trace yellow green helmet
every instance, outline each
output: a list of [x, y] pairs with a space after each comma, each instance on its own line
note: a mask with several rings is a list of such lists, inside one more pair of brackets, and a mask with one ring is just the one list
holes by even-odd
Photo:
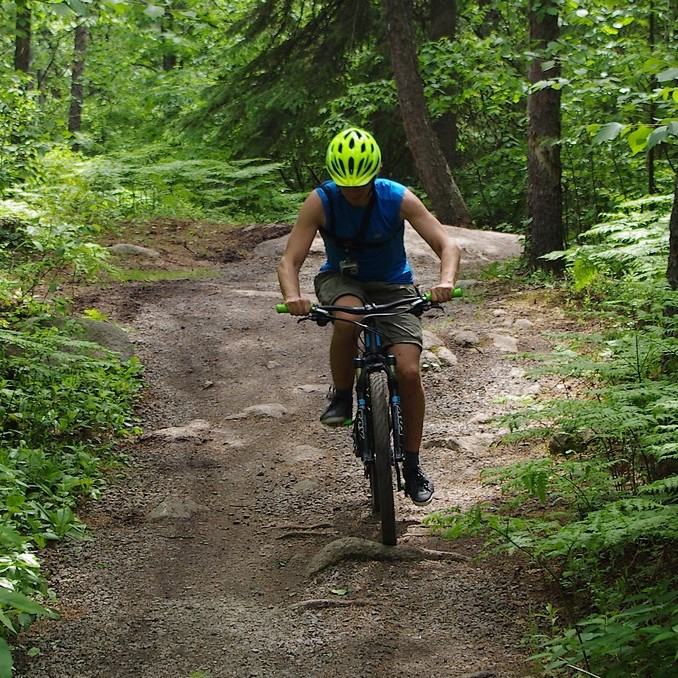
[[381, 166], [381, 153], [378, 145], [371, 134], [361, 129], [352, 127], [344, 130], [335, 136], [329, 144], [326, 153], [326, 167], [330, 176], [339, 187], [354, 187], [366, 185], [376, 177]]

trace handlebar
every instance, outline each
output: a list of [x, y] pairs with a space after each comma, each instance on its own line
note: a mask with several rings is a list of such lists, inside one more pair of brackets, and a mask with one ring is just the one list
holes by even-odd
[[[377, 305], [369, 304], [363, 307], [325, 306], [321, 308], [326, 311], [339, 310], [357, 315], [364, 315], [367, 313], [376, 313], [387, 312], [405, 304], [416, 305], [416, 302], [431, 302], [431, 298], [430, 291], [420, 296], [406, 298], [387, 304]], [[289, 313], [286, 303], [276, 305], [275, 310], [279, 313]], [[456, 288], [451, 292], [450, 299], [457, 298], [462, 296], [462, 288]], [[312, 305], [311, 313], [320, 307], [317, 305]]]

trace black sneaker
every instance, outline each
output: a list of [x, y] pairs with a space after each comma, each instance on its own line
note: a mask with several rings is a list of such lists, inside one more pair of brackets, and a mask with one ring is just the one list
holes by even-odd
[[405, 464], [403, 466], [403, 475], [405, 482], [405, 494], [410, 497], [413, 503], [418, 506], [425, 506], [431, 502], [434, 490], [434, 485], [431, 479], [425, 475], [420, 466], [412, 466]]
[[352, 424], [352, 414], [353, 406], [352, 397], [349, 392], [349, 398], [339, 395], [335, 389], [331, 389], [328, 397], [331, 402], [327, 408], [320, 417], [320, 422], [325, 425], [330, 426], [346, 426]]

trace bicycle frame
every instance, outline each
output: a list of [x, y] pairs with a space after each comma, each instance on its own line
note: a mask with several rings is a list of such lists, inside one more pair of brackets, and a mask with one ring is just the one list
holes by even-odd
[[[381, 499], [374, 483], [379, 474], [375, 468], [375, 451], [379, 446], [382, 456], [385, 451], [383, 422], [374, 422], [373, 395], [371, 391], [371, 375], [378, 372], [385, 374], [388, 394], [388, 460], [381, 460], [395, 470], [396, 486], [398, 491], [404, 490], [404, 485], [400, 465], [404, 460], [403, 431], [403, 420], [400, 395], [396, 370], [396, 356], [384, 352], [382, 338], [374, 323], [379, 316], [388, 316], [408, 311], [418, 316], [432, 305], [427, 296], [417, 296], [382, 305], [369, 304], [363, 307], [315, 306], [308, 318], [322, 325], [332, 322], [348, 322], [360, 328], [363, 339], [363, 347], [358, 356], [354, 358], [356, 406], [353, 428], [354, 452], [364, 462], [366, 476], [370, 479], [374, 512], [381, 512]], [[341, 318], [331, 315], [335, 311], [362, 316], [360, 320]], [[383, 398], [385, 394], [381, 390], [377, 397]]]

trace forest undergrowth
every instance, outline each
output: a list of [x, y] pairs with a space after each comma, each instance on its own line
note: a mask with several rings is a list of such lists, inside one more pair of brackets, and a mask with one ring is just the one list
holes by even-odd
[[568, 311], [588, 329], [555, 337], [557, 350], [541, 357], [540, 366], [531, 372], [560, 379], [562, 396], [554, 400], [530, 399], [518, 412], [503, 418], [513, 440], [542, 439], [550, 452], [547, 457], [485, 472], [484, 481], [502, 486], [502, 505], [479, 505], [466, 512], [441, 512], [430, 519], [449, 538], [465, 535], [485, 535], [488, 552], [521, 552], [537, 565], [552, 584], [556, 596], [541, 615], [541, 630], [533, 637], [534, 656], [544, 667], [545, 675], [573, 675], [571, 671], [609, 678], [639, 676], [666, 678], [676, 675], [678, 652], [678, 562], [675, 549], [678, 536], [678, 334], [677, 295], [664, 280], [670, 200], [651, 199], [626, 203], [585, 234], [576, 248], [554, 255], [567, 259], [568, 281], [556, 285]]
[[12, 675], [11, 640], [40, 617], [56, 617], [50, 607], [54, 598], [40, 566], [42, 550], [60, 539], [87, 539], [87, 526], [78, 518], [78, 505], [85, 498], [97, 499], [108, 476], [122, 460], [115, 443], [137, 432], [133, 411], [141, 386], [142, 366], [135, 358], [122, 362], [119, 355], [82, 339], [80, 325], [68, 317], [66, 300], [57, 291], [62, 282], [86, 278], [103, 263], [99, 246], [84, 239], [88, 234], [76, 227], [51, 228], [19, 217], [0, 217], [0, 256], [3, 274], [0, 283], [0, 496], [3, 507], [0, 531], [0, 677]]
[[[559, 254], [567, 263], [566, 279], [532, 278], [526, 282], [544, 291], [544, 300], [557, 298], [574, 318], [583, 318], [582, 331], [553, 337], [559, 348], [541, 359], [538, 371], [561, 379], [563, 397], [548, 402], [535, 396], [503, 422], [513, 437], [548, 440], [549, 456], [485, 473], [485, 480], [503, 485], [503, 504], [435, 514], [429, 522], [450, 538], [463, 534], [486, 535], [488, 551], [520, 551], [541, 568], [555, 592], [551, 604], [538, 615], [530, 642], [544, 675], [571, 675], [574, 670], [608, 678], [630, 676], [661, 678], [675, 675], [678, 644], [678, 602], [676, 564], [678, 466], [677, 297], [664, 278], [670, 199], [656, 198], [624, 204], [581, 237], [575, 248]], [[0, 647], [0, 675], [11, 675], [11, 641], [39, 616], [51, 615], [49, 585], [40, 571], [40, 551], [56, 539], [86, 539], [87, 531], [76, 515], [80, 500], [97, 496], [106, 478], [123, 460], [116, 452], [116, 442], [137, 432], [133, 411], [140, 388], [142, 367], [134, 360], [124, 362], [79, 340], [75, 324], [54, 321], [55, 316], [68, 317], [67, 286], [111, 272], [106, 249], [100, 245], [125, 223], [132, 228], [151, 216], [186, 219], [189, 214], [215, 219], [211, 227], [233, 229], [197, 185], [179, 191], [167, 186], [162, 174], [172, 168], [121, 171], [109, 165], [71, 164], [58, 154], [52, 158], [52, 179], [18, 191], [0, 204], [2, 326], [0, 390], [2, 500], [6, 506], [0, 531], [0, 618], [4, 639]], [[271, 197], [273, 167], [244, 164], [228, 208], [234, 210], [249, 184], [249, 197], [242, 214], [260, 204], [255, 220], [266, 222], [292, 200], [288, 194]], [[492, 272], [510, 277], [515, 286], [525, 282], [512, 268]], [[213, 185], [215, 175], [207, 172], [202, 179]]]

